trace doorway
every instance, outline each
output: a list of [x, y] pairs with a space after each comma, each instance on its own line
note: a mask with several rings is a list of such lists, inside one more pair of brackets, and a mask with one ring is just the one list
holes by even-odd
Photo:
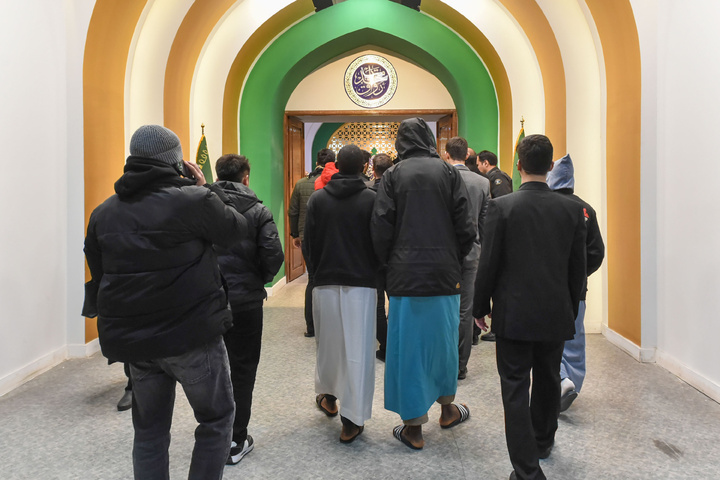
[[[305, 123], [335, 123], [339, 124], [375, 122], [400, 122], [408, 118], [421, 117], [427, 121], [436, 123], [436, 139], [438, 152], [443, 152], [447, 141], [458, 133], [457, 110], [376, 110], [372, 111], [285, 111], [284, 150], [285, 250], [286, 261], [285, 265], [286, 279], [288, 283], [305, 273], [305, 267], [300, 248], [294, 246], [290, 235], [289, 220], [287, 214], [287, 207], [295, 184], [313, 169], [306, 166]], [[312, 165], [312, 159], [308, 159]]]

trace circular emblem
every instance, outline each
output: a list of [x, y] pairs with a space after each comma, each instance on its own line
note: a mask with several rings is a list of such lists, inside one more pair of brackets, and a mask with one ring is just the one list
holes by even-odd
[[345, 90], [350, 99], [356, 104], [365, 108], [375, 108], [388, 103], [393, 96], [397, 88], [397, 74], [391, 63], [383, 57], [376, 55], [364, 55], [354, 60], [346, 70], [344, 80]]

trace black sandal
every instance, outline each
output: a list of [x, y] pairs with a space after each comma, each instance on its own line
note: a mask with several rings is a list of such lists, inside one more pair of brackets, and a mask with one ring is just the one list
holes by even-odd
[[352, 443], [364, 430], [364, 426], [360, 426], [353, 423], [353, 422], [342, 416], [341, 417], [341, 421], [344, 427], [349, 427], [354, 426], [358, 428], [358, 431], [351, 437], [347, 439], [339, 438], [340, 442], [346, 444]]
[[423, 447], [418, 447], [414, 445], [402, 435], [402, 433], [406, 427], [406, 425], [398, 425], [393, 429], [393, 433], [394, 437], [401, 441], [404, 444], [414, 450], [422, 450]]
[[332, 398], [336, 400], [336, 397], [328, 394], [320, 394], [316, 396], [316, 403], [320, 410], [324, 412], [328, 417], [334, 417], [338, 415], [338, 409], [334, 413], [322, 405], [323, 399], [328, 399]]

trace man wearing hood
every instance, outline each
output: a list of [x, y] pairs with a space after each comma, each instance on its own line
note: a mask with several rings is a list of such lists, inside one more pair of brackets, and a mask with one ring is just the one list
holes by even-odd
[[267, 296], [264, 285], [272, 280], [283, 264], [284, 254], [272, 213], [262, 203], [248, 186], [249, 182], [250, 166], [248, 159], [243, 155], [227, 154], [218, 159], [215, 167], [218, 180], [214, 185], [224, 191], [237, 211], [241, 213], [248, 223], [248, 235], [227, 248], [219, 245], [215, 246], [221, 271], [227, 283], [230, 303], [233, 317], [233, 325], [224, 336], [230, 362], [232, 383], [236, 409], [231, 449], [227, 464], [235, 465], [254, 448], [253, 438], [246, 432], [251, 415], [252, 395], [260, 356], [263, 324], [263, 301]]
[[347, 145], [339, 151], [337, 158], [339, 173], [335, 174], [325, 187], [312, 195], [308, 203], [303, 251], [309, 271], [315, 282], [313, 293], [313, 316], [316, 328], [317, 355], [315, 385], [317, 407], [331, 418], [338, 414], [337, 400], [339, 400], [342, 425], [340, 439], [341, 443], [351, 443], [363, 430], [365, 421], [371, 417], [375, 380], [374, 366], [377, 264], [370, 235], [370, 222], [376, 194], [366, 187], [362, 174], [364, 159], [360, 149], [354, 145]]
[[[568, 154], [555, 162], [553, 169], [547, 174], [547, 183], [551, 190], [555, 191], [580, 204], [583, 208], [587, 230], [586, 244], [587, 276], [597, 271], [602, 264], [604, 257], [604, 244], [599, 227], [595, 210], [586, 202], [574, 194], [574, 169], [571, 157]], [[560, 412], [567, 410], [578, 395], [582, 387], [586, 372], [585, 353], [585, 336], [584, 319], [586, 308], [587, 283], [583, 290], [575, 323], [575, 334], [573, 339], [565, 342], [562, 357], [560, 368], [561, 387]]]
[[458, 169], [441, 160], [437, 152], [434, 135], [423, 119], [413, 118], [402, 122], [398, 130], [396, 148], [400, 162], [386, 171], [380, 183], [371, 225], [373, 241], [379, 259], [386, 268], [386, 290], [390, 301], [389, 312], [385, 383], [385, 408], [398, 413], [404, 422], [392, 431], [396, 438], [412, 449], [423, 449], [422, 425], [428, 421], [427, 412], [435, 401], [441, 404], [440, 426], [444, 428], [453, 427], [470, 417], [467, 406], [452, 404], [457, 389], [459, 316], [462, 262], [473, 246], [478, 232], [472, 220], [468, 194]]
[[230, 448], [234, 407], [227, 353], [222, 337], [233, 321], [212, 244], [229, 246], [247, 234], [247, 221], [210, 189], [201, 187], [205, 182], [201, 170], [195, 165], [184, 162], [196, 179], [182, 178], [183, 164], [180, 141], [172, 131], [157, 125], [145, 125], [133, 134], [123, 176], [114, 184], [116, 193], [91, 212], [84, 249], [92, 279], [86, 286], [86, 296], [83, 314], [98, 317], [99, 342], [103, 353], [110, 361], [129, 362], [133, 386], [132, 416], [134, 429], [133, 464], [136, 478], [167, 478], [169, 466], [168, 451], [176, 382], [181, 384], [198, 422], [189, 475], [189, 479], [221, 479]]
[[[325, 148], [318, 151], [317, 156], [316, 168], [307, 176], [300, 179], [295, 185], [289, 202], [288, 215], [290, 234], [293, 239], [293, 245], [297, 248], [301, 247], [305, 227], [307, 203], [310, 197], [315, 190], [315, 182], [320, 177], [324, 170], [326, 165], [330, 163], [334, 166], [335, 154], [333, 150]], [[305, 302], [304, 315], [306, 323], [306, 328], [305, 337], [314, 337], [314, 326], [312, 314], [312, 300], [313, 278], [308, 274], [308, 281], [305, 293]]]

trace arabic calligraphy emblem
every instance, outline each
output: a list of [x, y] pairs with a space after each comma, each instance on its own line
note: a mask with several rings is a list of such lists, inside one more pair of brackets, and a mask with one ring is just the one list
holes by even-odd
[[346, 70], [344, 83], [346, 92], [350, 99], [356, 104], [365, 108], [375, 108], [388, 103], [393, 96], [397, 88], [397, 74], [391, 63], [383, 57], [376, 55], [364, 55], [354, 60]]

